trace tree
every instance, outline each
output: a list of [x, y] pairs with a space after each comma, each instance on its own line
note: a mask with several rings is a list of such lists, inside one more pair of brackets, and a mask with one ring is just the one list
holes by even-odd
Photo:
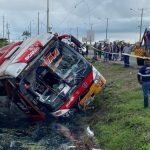
[[26, 39], [31, 36], [31, 33], [28, 31], [24, 31], [22, 35], [24, 40], [25, 39]]
[[0, 48], [5, 46], [9, 44], [8, 40], [5, 38], [0, 38]]

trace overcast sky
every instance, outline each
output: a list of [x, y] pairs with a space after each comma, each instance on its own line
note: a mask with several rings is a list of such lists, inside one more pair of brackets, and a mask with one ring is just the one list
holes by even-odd
[[[86, 36], [86, 31], [90, 29], [92, 24], [92, 29], [95, 33], [95, 39], [96, 41], [105, 39], [106, 23], [106, 18], [109, 18], [108, 27], [108, 38], [111, 40], [125, 40], [134, 42], [139, 39], [139, 32], [140, 32], [139, 28], [140, 22], [141, 8], [144, 8], [143, 21], [143, 32], [146, 27], [150, 26], [150, 8], [148, 0], [50, 0], [50, 23], [53, 32], [66, 33], [70, 33], [77, 36], [77, 27], [78, 29], [79, 38]], [[3, 16], [5, 16], [5, 23], [8, 22], [10, 30], [10, 38], [14, 40], [18, 39], [22, 39], [22, 35], [23, 31], [28, 30], [31, 21], [32, 33], [33, 36], [37, 34], [37, 22], [38, 10], [40, 14], [40, 32], [46, 32], [46, 18], [47, 0], [0, 0], [0, 36], [2, 36], [3, 26], [2, 28], [3, 20]], [[134, 10], [130, 10], [131, 7]]]

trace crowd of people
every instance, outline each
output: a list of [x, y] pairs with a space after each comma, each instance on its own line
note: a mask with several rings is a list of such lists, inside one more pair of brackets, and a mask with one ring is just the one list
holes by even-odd
[[123, 53], [130, 54], [131, 54], [131, 52], [133, 47], [134, 46], [128, 43], [120, 42], [113, 41], [115, 42], [106, 43], [108, 42], [95, 42], [93, 46], [95, 48], [94, 51], [94, 57], [92, 58], [97, 59], [98, 59], [98, 56], [101, 60], [102, 58], [104, 62], [113, 61], [124, 61], [124, 65], [125, 67], [129, 67], [129, 56], [127, 55], [123, 55]]
[[[111, 43], [106, 43], [104, 42], [103, 46], [102, 43], [96, 43], [92, 46], [95, 48], [94, 51], [94, 56], [96, 60], [98, 55], [99, 57], [99, 58], [103, 59], [104, 62], [111, 61], [117, 61], [119, 58], [120, 55], [120, 61], [124, 61], [124, 67], [129, 67], [130, 63], [129, 61], [130, 55], [127, 54], [131, 54], [132, 51], [140, 53], [143, 52], [145, 53], [141, 46], [139, 42], [133, 45], [132, 45], [128, 43], [123, 43], [119, 44], [115, 42]], [[138, 75], [137, 73], [138, 82], [140, 83], [143, 90], [144, 104], [144, 108], [147, 108], [149, 104], [148, 99], [150, 92], [150, 60], [149, 55], [145, 54], [142, 55], [147, 56], [148, 59], [140, 59], [145, 62], [144, 63], [142, 67], [139, 70]], [[137, 58], [137, 60], [139, 59], [141, 58]], [[103, 58], [102, 56], [103, 53]], [[142, 56], [141, 53], [140, 55]]]

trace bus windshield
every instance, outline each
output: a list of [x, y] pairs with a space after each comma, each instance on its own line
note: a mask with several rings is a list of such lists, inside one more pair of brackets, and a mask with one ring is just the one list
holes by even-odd
[[[29, 84], [30, 86], [28, 94], [32, 96], [37, 97], [41, 102], [50, 104], [50, 107], [54, 110], [58, 109], [68, 98], [75, 88], [83, 81], [86, 76], [89, 65], [87, 61], [83, 60], [85, 59], [79, 54], [65, 43], [60, 41], [56, 41], [53, 45], [49, 47], [47, 52], [36, 62], [32, 70], [32, 72], [29, 72], [22, 81], [21, 86], [25, 86], [25, 84]], [[25, 92], [22, 87], [22, 92]]]

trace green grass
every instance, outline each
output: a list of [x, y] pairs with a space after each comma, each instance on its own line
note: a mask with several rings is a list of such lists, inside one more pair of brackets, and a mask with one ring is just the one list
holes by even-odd
[[109, 150], [150, 150], [150, 108], [144, 109], [143, 106], [143, 97], [141, 88], [137, 81], [137, 74], [138, 70], [135, 68], [123, 68], [123, 66], [118, 64], [108, 64], [97, 62], [96, 61], [93, 65], [99, 70], [106, 79], [108, 85], [96, 98], [95, 105], [97, 106], [95, 112], [94, 116], [94, 120], [92, 115], [88, 121], [96, 134], [96, 137], [99, 142], [100, 147]]
[[5, 46], [8, 45], [8, 41], [5, 39], [1, 39], [0, 42], [0, 48]]
[[[99, 145], [101, 149], [108, 150], [150, 150], [150, 107], [146, 109], [143, 108], [143, 97], [141, 88], [137, 81], [137, 74], [138, 70], [135, 68], [123, 68], [123, 65], [115, 64], [111, 63], [111, 64], [96, 62], [92, 64], [100, 71], [107, 81], [107, 85], [100, 94], [97, 95], [94, 102], [95, 104], [95, 109], [90, 113], [84, 117], [82, 116], [79, 122], [80, 126], [85, 126], [89, 125], [94, 132]], [[46, 148], [41, 145], [25, 137], [20, 137], [16, 139], [18, 139], [22, 144], [23, 141], [23, 147], [27, 147], [30, 150], [40, 149], [43, 150]], [[9, 130], [7, 129], [2, 131], [10, 134], [7, 135], [11, 141], [10, 135], [13, 135], [17, 129], [13, 130], [11, 129]], [[10, 141], [5, 140], [6, 136], [0, 143], [2, 144]], [[30, 133], [35, 129], [32, 127], [27, 130]], [[8, 142], [7, 145], [11, 145]]]

